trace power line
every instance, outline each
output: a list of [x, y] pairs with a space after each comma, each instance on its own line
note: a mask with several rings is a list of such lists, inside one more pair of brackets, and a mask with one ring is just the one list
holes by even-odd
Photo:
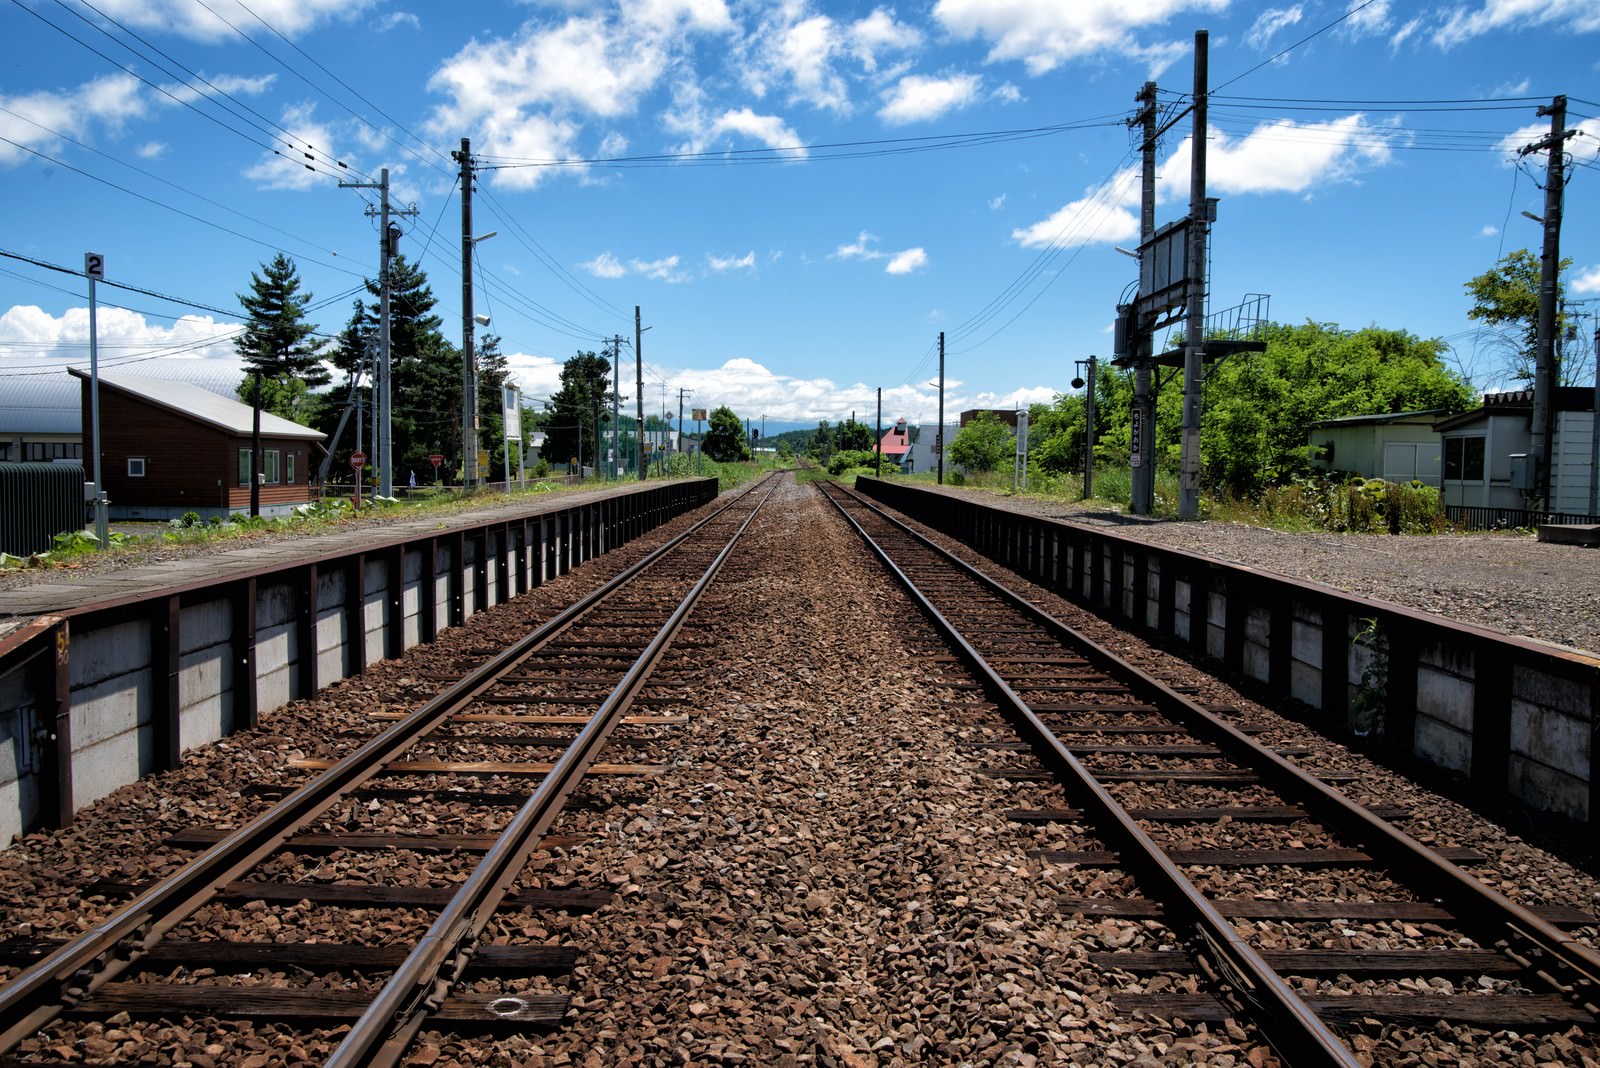
[[1373, 4], [1377, 0], [1364, 0], [1364, 2], [1350, 9], [1312, 33], [1281, 50], [1255, 66], [1209, 90], [1208, 96], [1275, 62], [1287, 54], [1350, 18]]
[[1045, 137], [1071, 131], [1123, 125], [1123, 117], [1102, 116], [1038, 127], [995, 131], [768, 147], [589, 158], [553, 159], [484, 155], [484, 170], [532, 167], [567, 167], [600, 165], [629, 168], [692, 165], [744, 165], [810, 162], [865, 158], [948, 150]]
[[[449, 162], [444, 153], [413, 133], [376, 104], [303, 49], [241, 0], [233, 1], [275, 36], [354, 96], [439, 159]], [[313, 82], [300, 72], [215, 11], [205, 0], [195, 0], [241, 37], [310, 87], [322, 93], [356, 119], [420, 161], [439, 169], [439, 165], [427, 159], [409, 146], [398, 141], [387, 132]]]

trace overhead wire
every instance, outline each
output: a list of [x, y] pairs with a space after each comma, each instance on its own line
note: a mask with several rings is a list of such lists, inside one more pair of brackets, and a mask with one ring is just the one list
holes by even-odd
[[[278, 154], [279, 150], [249, 133], [231, 125], [209, 112], [196, 107], [192, 101], [184, 99], [125, 64], [120, 62], [63, 27], [53, 22], [21, 0], [11, 1], [48, 26], [82, 46], [86, 49], [180, 105], [233, 134], [246, 140], [264, 150]], [[305, 168], [328, 177], [339, 177], [337, 171], [325, 171], [309, 164], [302, 164]], [[87, 22], [82, 13], [68, 9], [71, 13]], [[94, 27], [104, 33], [102, 29]]]
[[[448, 164], [448, 156], [411, 131], [377, 104], [349, 84], [241, 0], [233, 0], [236, 4], [270, 32], [360, 101], [439, 159]], [[194, 0], [242, 38], [313, 89], [323, 94], [331, 101], [401, 150], [406, 151], [419, 161], [438, 169], [439, 165], [391, 135], [322, 87], [315, 84], [302, 73], [217, 12], [204, 0]]]

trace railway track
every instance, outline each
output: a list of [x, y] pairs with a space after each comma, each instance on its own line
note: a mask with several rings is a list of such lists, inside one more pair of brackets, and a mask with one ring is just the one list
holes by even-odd
[[972, 743], [992, 775], [1013, 781], [1035, 801], [1009, 813], [1015, 823], [1046, 828], [1056, 845], [1033, 851], [1039, 863], [1083, 873], [1085, 893], [1063, 897], [1061, 907], [1071, 913], [1143, 922], [1158, 948], [1098, 953], [1093, 963], [1128, 977], [1119, 1010], [1194, 1021], [1245, 1020], [1255, 1024], [1286, 1062], [1356, 1065], [1356, 1037], [1371, 1029], [1449, 1024], [1521, 1031], [1595, 1029], [1600, 1001], [1600, 956], [1567, 932], [1596, 922], [1578, 909], [1527, 910], [1465, 870], [1485, 858], [1471, 850], [1425, 845], [1396, 826], [1408, 813], [1394, 806], [1356, 804], [1337, 788], [1340, 777], [1304, 765], [1311, 751], [1274, 751], [1252, 739], [1253, 727], [1194, 700], [1048, 615], [866, 500], [832, 483], [817, 484], [934, 622], [987, 698], [970, 709], [978, 723], [998, 709], [1008, 726]]
[[[659, 750], [685, 718], [674, 706], [671, 679], [656, 673], [671, 642], [773, 489], [769, 477], [533, 631], [501, 648], [486, 648], [455, 677], [418, 680], [435, 693], [413, 709], [373, 709], [387, 727], [343, 755], [297, 758], [294, 766], [313, 776], [297, 788], [263, 788], [265, 810], [235, 829], [191, 828], [168, 843], [202, 853], [155, 882], [96, 883], [84, 893], [131, 900], [68, 942], [14, 939], [0, 947], [8, 965], [28, 965], [0, 988], [0, 1061], [50, 1064], [55, 1032], [139, 1017], [260, 1021], [276, 1029], [336, 1029], [325, 1064], [398, 1064], [421, 1028], [466, 1031], [556, 1026], [568, 1009], [565, 995], [543, 992], [530, 978], [570, 969], [576, 948], [484, 934], [511, 912], [596, 909], [609, 897], [605, 890], [522, 878], [534, 851], [573, 844], [551, 831], [564, 806], [595, 776], [650, 776], [662, 769], [641, 759]], [[629, 763], [601, 763], [603, 752], [629, 748]], [[352, 919], [328, 925], [317, 917], [331, 909]], [[328, 928], [350, 932], [330, 940]]]

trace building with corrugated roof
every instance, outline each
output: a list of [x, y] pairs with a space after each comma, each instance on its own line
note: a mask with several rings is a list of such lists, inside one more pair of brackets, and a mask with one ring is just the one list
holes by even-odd
[[[190, 383], [112, 371], [99, 374], [102, 481], [112, 519], [171, 519], [192, 511], [203, 517], [250, 510], [251, 501], [253, 408]], [[262, 462], [259, 474], [261, 515], [283, 514], [320, 496], [312, 478], [323, 451], [324, 433], [263, 411], [260, 415]], [[80, 384], [80, 418], [85, 429], [91, 427], [89, 374], [75, 369], [69, 372]], [[94, 434], [86, 432], [85, 476], [93, 479]]]

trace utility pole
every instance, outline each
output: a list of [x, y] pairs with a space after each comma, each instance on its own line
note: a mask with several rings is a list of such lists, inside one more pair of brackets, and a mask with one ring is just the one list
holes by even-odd
[[1206, 277], [1206, 161], [1208, 65], [1208, 32], [1202, 29], [1195, 34], [1194, 80], [1191, 145], [1191, 194], [1187, 242], [1186, 337], [1184, 349], [1184, 382], [1179, 501], [1179, 519], [1199, 518], [1200, 486], [1200, 440], [1204, 359], [1204, 340]]
[[675, 451], [684, 452], [682, 439], [684, 435], [683, 430], [683, 419], [684, 399], [686, 395], [692, 396], [695, 391], [680, 387], [678, 391], [678, 413], [677, 430], [678, 436]]
[[103, 551], [108, 545], [109, 533], [108, 504], [103, 484], [102, 455], [104, 451], [101, 438], [98, 361], [96, 281], [104, 277], [105, 256], [96, 252], [86, 252], [84, 258], [88, 297], [90, 363], [91, 417], [90, 439], [92, 451], [92, 462], [90, 470], [93, 476], [97, 549]]
[[1521, 149], [1522, 157], [1541, 150], [1548, 152], [1540, 283], [1531, 442], [1535, 471], [1535, 502], [1539, 510], [1549, 510], [1550, 469], [1554, 421], [1551, 402], [1556, 375], [1555, 337], [1557, 330], [1557, 292], [1559, 285], [1559, 252], [1564, 176], [1564, 141], [1573, 134], [1565, 129], [1567, 97], [1558, 94], [1549, 107], [1539, 107], [1537, 115], [1551, 117], [1551, 130], [1548, 136]]
[[250, 514], [253, 519], [260, 516], [260, 490], [262, 483], [262, 464], [263, 454], [260, 429], [262, 400], [261, 396], [262, 376], [261, 371], [256, 371], [253, 378], [252, 408], [253, 410], [252, 431], [250, 503]]
[[882, 439], [883, 435], [882, 424], [882, 388], [877, 386], [876, 431], [876, 443], [874, 447], [875, 457], [875, 474], [881, 478], [882, 458]]
[[614, 335], [612, 356], [613, 360], [612, 434], [612, 447], [609, 467], [611, 480], [617, 480], [621, 461], [620, 448], [620, 428], [618, 407], [620, 398], [620, 349], [621, 339], [620, 335]]
[[939, 364], [938, 381], [938, 422], [935, 439], [937, 458], [937, 483], [943, 485], [944, 461], [944, 451], [948, 444], [943, 439], [944, 421], [945, 351], [945, 333], [940, 330], [938, 340], [938, 360]]
[[1600, 316], [1597, 316], [1594, 338], [1595, 378], [1594, 393], [1594, 404], [1591, 426], [1591, 462], [1588, 513], [1592, 520], [1600, 516]]
[[[1133, 454], [1139, 460], [1132, 468], [1131, 512], [1137, 515], [1149, 515], [1153, 510], [1155, 473], [1154, 448], [1155, 404], [1153, 385], [1153, 330], [1154, 316], [1140, 308], [1136, 299], [1129, 342], [1134, 360], [1134, 431]], [[1142, 162], [1140, 245], [1142, 250], [1155, 234], [1157, 84], [1148, 80], [1135, 99], [1143, 105], [1137, 119], [1142, 128], [1141, 152]], [[1143, 277], [1143, 259], [1139, 269]]]
[[339, 182], [340, 187], [374, 189], [380, 190], [380, 207], [374, 210], [369, 204], [365, 214], [380, 218], [380, 268], [379, 281], [380, 303], [380, 347], [377, 372], [374, 378], [374, 416], [378, 429], [374, 436], [374, 466], [379, 476], [378, 493], [386, 497], [393, 497], [391, 390], [391, 349], [390, 316], [391, 261], [398, 252], [398, 243], [401, 231], [391, 220], [391, 215], [416, 216], [417, 208], [392, 209], [390, 203], [389, 169], [382, 168], [379, 183], [361, 182]]
[[645, 426], [643, 392], [641, 307], [635, 305], [635, 343], [634, 348], [636, 359], [636, 416], [637, 420], [636, 445], [636, 459], [639, 480], [645, 481], [647, 472], [644, 457], [644, 430]]
[[459, 151], [451, 155], [460, 165], [462, 245], [462, 380], [463, 386], [462, 413], [463, 486], [476, 488], [479, 473], [477, 467], [478, 435], [477, 389], [474, 346], [473, 263], [472, 205], [473, 169], [469, 138], [463, 137]]

